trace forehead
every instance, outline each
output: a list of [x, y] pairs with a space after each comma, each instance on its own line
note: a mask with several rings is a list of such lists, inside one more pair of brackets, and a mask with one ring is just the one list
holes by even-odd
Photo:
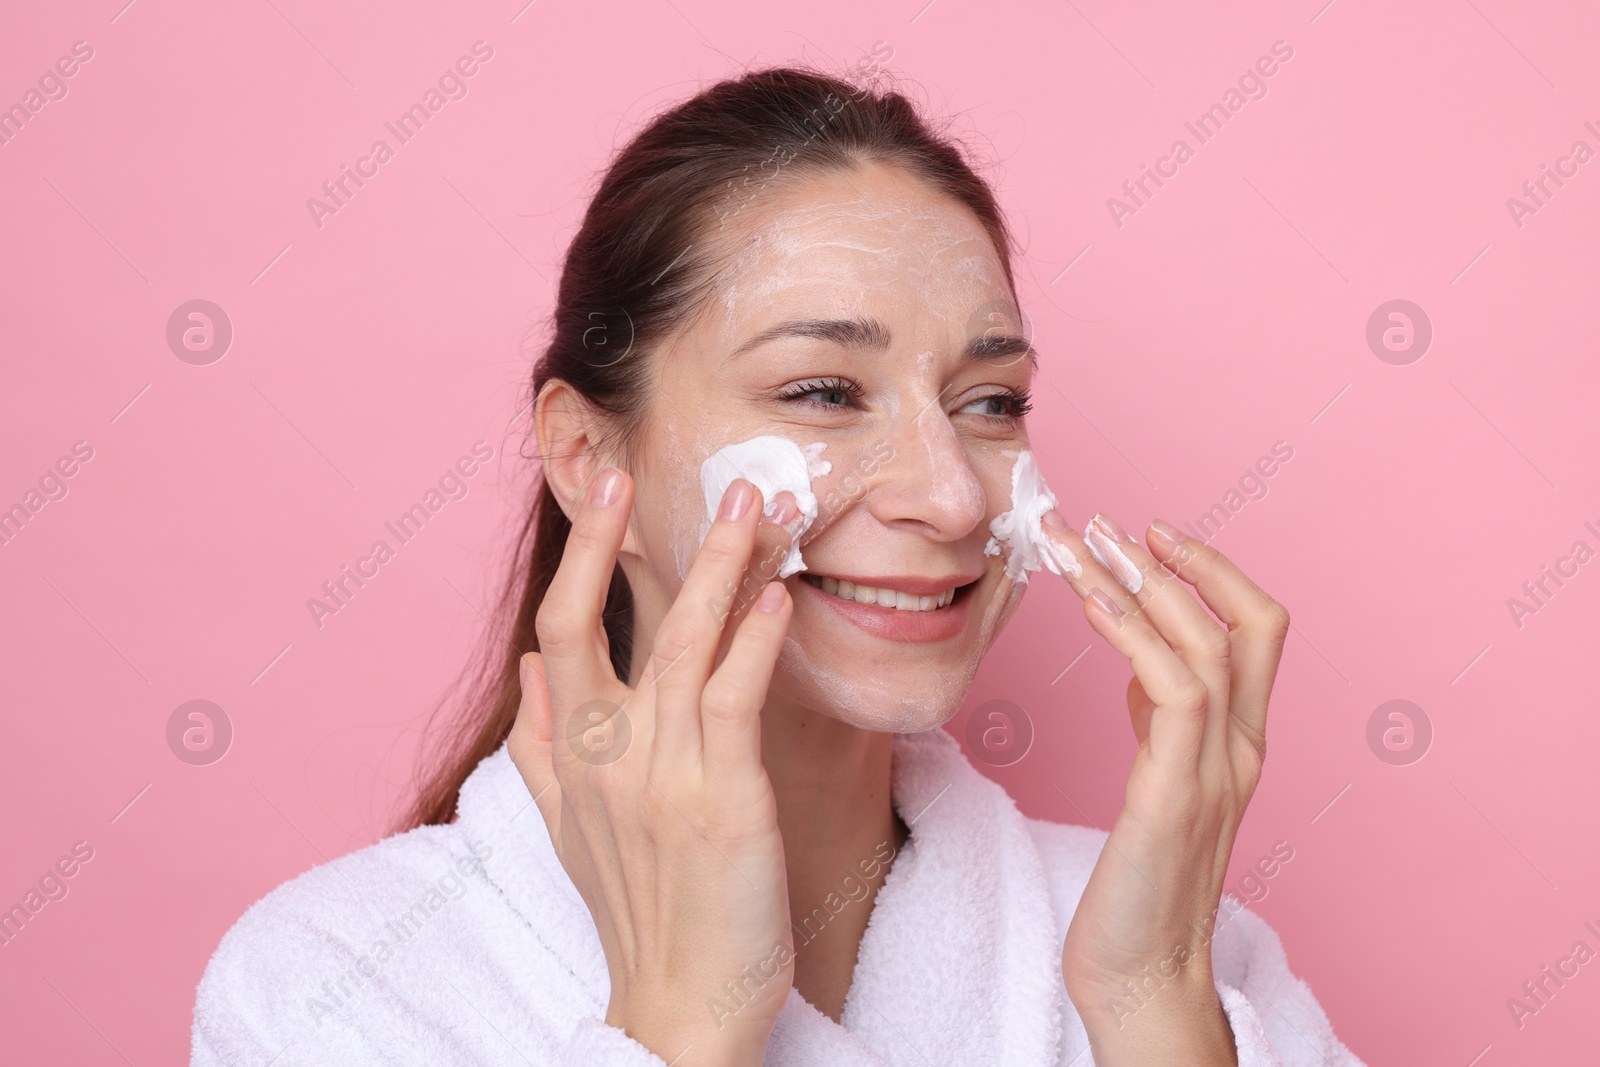
[[1010, 299], [1004, 269], [989, 233], [970, 209], [901, 168], [866, 163], [855, 170], [820, 173], [782, 183], [774, 181], [760, 188], [750, 203], [750, 221], [726, 234], [727, 257], [706, 310], [707, 327], [723, 345], [768, 322], [803, 312], [808, 315], [870, 314], [886, 321], [914, 319], [944, 331], [962, 328], [976, 309]]

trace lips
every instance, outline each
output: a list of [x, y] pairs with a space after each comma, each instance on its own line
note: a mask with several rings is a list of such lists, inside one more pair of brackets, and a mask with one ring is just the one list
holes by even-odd
[[960, 575], [935, 578], [848, 576], [844, 577], [804, 573], [798, 586], [811, 594], [801, 599], [815, 602], [870, 635], [890, 641], [922, 643], [955, 639], [967, 629], [971, 595], [981, 575], [969, 577]]

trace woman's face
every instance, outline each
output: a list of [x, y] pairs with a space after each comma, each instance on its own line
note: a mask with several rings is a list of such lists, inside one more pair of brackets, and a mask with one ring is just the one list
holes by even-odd
[[[729, 259], [708, 310], [655, 357], [650, 402], [631, 451], [637, 501], [626, 566], [635, 595], [638, 648], [645, 648], [682, 583], [699, 542], [705, 509], [699, 474], [703, 460], [727, 445], [762, 435], [782, 435], [802, 446], [823, 442], [830, 472], [813, 480], [819, 516], [800, 541], [807, 570], [786, 580], [795, 604], [789, 636], [768, 694], [864, 728], [908, 732], [936, 727], [956, 714], [978, 664], [1025, 589], [1004, 576], [1004, 555], [985, 556], [990, 520], [1011, 507], [1011, 473], [1017, 452], [1029, 446], [1022, 416], [1034, 367], [994, 243], [973, 213], [899, 168], [870, 164], [851, 172], [812, 176], [788, 186], [768, 185], [743, 211], [750, 221], [723, 236]], [[756, 340], [786, 323], [856, 323]], [[861, 586], [905, 595], [869, 595]]]

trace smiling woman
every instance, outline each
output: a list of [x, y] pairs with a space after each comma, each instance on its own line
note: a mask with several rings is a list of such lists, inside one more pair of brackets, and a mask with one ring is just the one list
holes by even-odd
[[[1026, 423], [1036, 359], [1016, 302], [1010, 234], [990, 188], [903, 96], [788, 67], [718, 83], [653, 120], [611, 162], [566, 253], [547, 346], [533, 368], [532, 401], [541, 469], [480, 688], [436, 750], [404, 832], [302, 875], [257, 902], [224, 938], [199, 987], [192, 1041], [195, 1064], [492, 1063], [587, 1065], [1356, 1064], [1260, 918], [1244, 910], [1216, 923], [1232, 843], [1261, 771], [1267, 704], [1289, 616], [1216, 550], [1158, 521], [1140, 544], [1103, 514], [1074, 533], [1038, 473]], [[1122, 813], [1110, 833], [1025, 818], [999, 786], [977, 772], [942, 726], [958, 713], [975, 672], [1042, 567], [1070, 582], [1093, 629], [1132, 666], [1128, 709], [1139, 744]], [[345, 1012], [308, 1030], [303, 1007], [469, 841], [486, 845], [479, 892], [440, 914]], [[731, 178], [797, 138], [806, 141], [737, 216], [716, 209]], [[597, 318], [633, 326], [624, 354], [587, 345]]]

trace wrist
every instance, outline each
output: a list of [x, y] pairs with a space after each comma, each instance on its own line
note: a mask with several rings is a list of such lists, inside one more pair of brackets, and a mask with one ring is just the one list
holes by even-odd
[[1103, 1067], [1164, 1062], [1180, 1062], [1208, 1067], [1237, 1067], [1237, 1052], [1233, 1033], [1209, 970], [1186, 971], [1158, 984], [1127, 979], [1113, 987], [1102, 984], [1091, 990], [1068, 991], [1088, 1034], [1095, 1062]]
[[618, 1029], [673, 1067], [757, 1067], [763, 1062], [766, 1043], [774, 1020], [751, 1018], [716, 1018], [709, 1011], [698, 1017], [691, 1009], [650, 1010], [614, 1001], [608, 1008], [604, 1022]]

